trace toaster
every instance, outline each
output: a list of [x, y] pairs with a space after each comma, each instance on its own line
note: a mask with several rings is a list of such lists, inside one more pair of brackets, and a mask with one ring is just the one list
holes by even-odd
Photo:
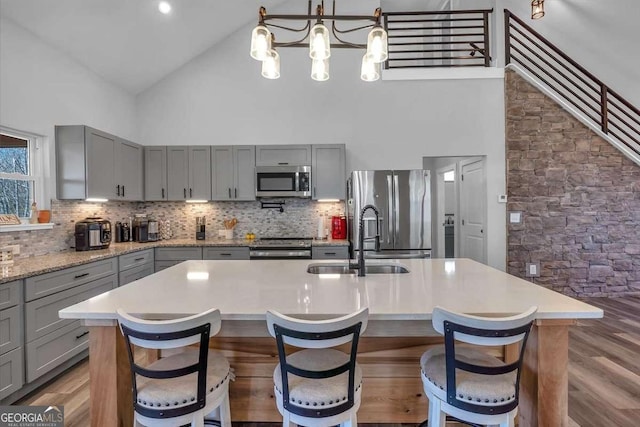
[[82, 251], [104, 249], [109, 247], [111, 240], [111, 223], [107, 220], [96, 217], [90, 217], [75, 223], [75, 245], [76, 251]]

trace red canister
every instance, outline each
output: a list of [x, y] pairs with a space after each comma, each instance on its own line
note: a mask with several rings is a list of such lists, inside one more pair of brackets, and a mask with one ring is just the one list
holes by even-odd
[[333, 216], [331, 221], [332, 229], [332, 239], [346, 239], [347, 235], [346, 218], [345, 216]]

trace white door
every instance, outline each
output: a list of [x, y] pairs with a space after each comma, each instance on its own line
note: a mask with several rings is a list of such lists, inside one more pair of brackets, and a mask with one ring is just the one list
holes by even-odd
[[460, 236], [460, 247], [459, 256], [465, 258], [469, 258], [482, 263], [486, 263], [486, 208], [485, 204], [486, 198], [486, 181], [485, 164], [484, 159], [471, 159], [460, 162], [460, 227], [461, 231]]

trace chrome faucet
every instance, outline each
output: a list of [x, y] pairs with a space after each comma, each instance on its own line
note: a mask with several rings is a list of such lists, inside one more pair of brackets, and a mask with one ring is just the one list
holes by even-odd
[[[365, 205], [360, 212], [359, 223], [359, 242], [358, 263], [357, 268], [359, 277], [365, 277], [364, 245], [365, 241], [375, 240], [375, 251], [380, 252], [380, 243], [379, 220], [379, 211], [374, 205]], [[364, 237], [364, 213], [370, 209], [375, 213], [376, 229], [376, 235], [372, 236]]]

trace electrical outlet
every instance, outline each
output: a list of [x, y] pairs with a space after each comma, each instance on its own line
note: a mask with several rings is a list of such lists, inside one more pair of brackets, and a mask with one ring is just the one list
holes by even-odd
[[526, 263], [526, 269], [525, 276], [528, 277], [539, 277], [540, 275], [540, 264], [538, 263]]
[[16, 244], [14, 245], [9, 245], [3, 248], [4, 249], [11, 250], [14, 256], [15, 255], [19, 255], [20, 253], [20, 245]]

